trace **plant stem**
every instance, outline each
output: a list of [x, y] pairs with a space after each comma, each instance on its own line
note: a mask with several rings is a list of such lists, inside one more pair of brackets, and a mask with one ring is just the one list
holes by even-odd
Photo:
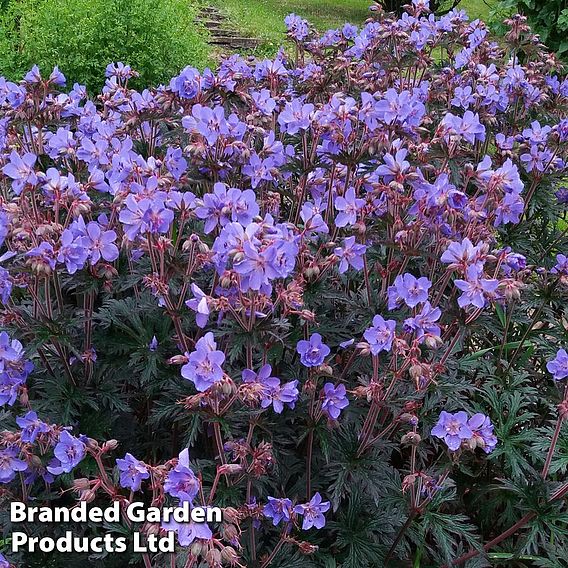
[[284, 543], [284, 540], [282, 536], [281, 538], [271, 553], [265, 561], [261, 564], [260, 568], [266, 568], [272, 561]]
[[[544, 466], [541, 475], [544, 479], [547, 477], [561, 430], [564, 418], [563, 412], [559, 412], [554, 433], [551, 440], [550, 445]], [[568, 386], [566, 388], [565, 386], [564, 399], [562, 400], [566, 401], [568, 396]]]
[[[450, 565], [445, 565], [441, 568], [449, 568], [449, 566], [458, 566], [477, 556], [483, 552], [487, 552], [492, 548], [504, 540], [515, 534], [516, 531], [522, 528], [538, 515], [536, 512], [532, 511], [523, 516], [520, 520], [508, 529], [483, 546], [482, 550], [472, 550], [469, 552], [452, 561]], [[562, 498], [568, 493], [568, 483], [566, 483], [553, 494], [549, 500], [549, 503]]]
[[306, 459], [307, 463], [306, 496], [309, 501], [311, 498], [311, 480], [312, 464], [313, 444], [314, 438], [313, 429], [310, 429], [308, 436], [307, 457]]
[[417, 515], [418, 511], [414, 508], [409, 515], [406, 521], [399, 531], [394, 541], [385, 558], [384, 564], [384, 568], [388, 568], [387, 567], [399, 543]]

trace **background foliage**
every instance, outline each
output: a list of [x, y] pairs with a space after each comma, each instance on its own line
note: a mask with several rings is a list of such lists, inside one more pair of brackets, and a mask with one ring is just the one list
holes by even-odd
[[138, 70], [140, 77], [137, 84], [142, 87], [158, 84], [168, 79], [189, 63], [202, 67], [207, 63], [208, 53], [204, 38], [206, 34], [195, 22], [197, 3], [188, 0], [59, 0], [14, 0], [8, 2], [0, 18], [0, 64], [4, 77], [17, 80], [35, 63], [45, 72], [57, 64], [64, 72], [71, 83], [78, 82], [98, 91], [105, 80], [100, 71], [110, 62], [119, 60], [130, 64]]

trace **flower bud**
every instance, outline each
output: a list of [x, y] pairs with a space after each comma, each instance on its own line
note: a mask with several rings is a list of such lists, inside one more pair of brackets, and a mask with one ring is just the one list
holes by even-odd
[[243, 467], [239, 464], [225, 464], [223, 465], [218, 467], [218, 472], [221, 474], [233, 474], [240, 473]]
[[96, 492], [94, 490], [90, 489], [85, 491], [81, 491], [79, 495], [79, 499], [80, 501], [84, 501], [88, 503], [92, 502], [94, 500], [96, 496]]
[[222, 564], [222, 559], [221, 552], [214, 548], [210, 548], [206, 554], [205, 559], [210, 568], [219, 568]]
[[234, 548], [230, 547], [224, 547], [221, 552], [222, 560], [229, 564], [231, 566], [238, 564], [239, 557], [237, 553]]
[[412, 445], [416, 446], [420, 443], [421, 439], [421, 437], [418, 433], [412, 432], [407, 432], [401, 439], [401, 444], [406, 445]]
[[410, 413], [406, 412], [404, 412], [399, 416], [399, 420], [404, 423], [412, 424], [417, 423], [417, 419], [416, 416]]
[[32, 455], [28, 460], [33, 469], [38, 469], [42, 467], [42, 461], [40, 457], [35, 455]]
[[223, 531], [224, 537], [227, 541], [232, 542], [239, 538], [240, 534], [239, 530], [236, 526], [232, 524], [228, 524], [223, 527]]
[[105, 452], [112, 451], [118, 447], [119, 443], [116, 439], [112, 439], [105, 442], [102, 447], [102, 452], [104, 453]]
[[184, 355], [177, 355], [168, 359], [167, 363], [171, 365], [183, 365], [187, 363], [188, 361], [187, 357]]
[[77, 491], [81, 491], [88, 490], [90, 487], [90, 480], [87, 478], [79, 478], [74, 480], [73, 485], [73, 490]]
[[222, 288], [230, 288], [232, 284], [232, 280], [230, 276], [231, 275], [225, 274], [220, 279], [220, 284]]
[[425, 335], [424, 341], [425, 345], [430, 348], [433, 349], [441, 346], [443, 343], [440, 337], [428, 334]]
[[333, 370], [331, 366], [327, 364], [323, 364], [318, 367], [318, 371], [322, 374], [330, 376], [333, 376]]
[[479, 441], [477, 436], [474, 436], [464, 441], [465, 446], [472, 451], [474, 451], [478, 445], [478, 441]]
[[226, 522], [236, 524], [241, 518], [241, 516], [237, 509], [236, 509], [232, 507], [227, 507], [223, 509], [223, 517]]
[[419, 378], [423, 375], [423, 370], [421, 365], [419, 364], [415, 364], [410, 367], [409, 372], [411, 378], [415, 380]]
[[198, 557], [207, 549], [206, 545], [198, 541], [194, 541], [190, 548], [190, 552], [192, 556]]
[[302, 554], [313, 554], [318, 550], [318, 546], [310, 544], [311, 543], [305, 542], [301, 542], [299, 545], [299, 549]]
[[25, 386], [21, 386], [20, 388], [20, 392], [19, 399], [22, 405], [27, 406], [29, 401], [28, 391], [26, 387]]

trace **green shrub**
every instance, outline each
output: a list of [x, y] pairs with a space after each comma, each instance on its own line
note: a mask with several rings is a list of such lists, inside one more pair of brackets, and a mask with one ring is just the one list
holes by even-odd
[[111, 61], [124, 61], [141, 73], [136, 86], [143, 87], [163, 82], [189, 64], [201, 67], [207, 63], [207, 47], [203, 38], [205, 32], [194, 23], [196, 4], [190, 0], [12, 0], [0, 18], [0, 74], [17, 80], [34, 64], [38, 64], [45, 73], [57, 64], [71, 82], [78, 81], [85, 84], [91, 89], [98, 89], [104, 81], [104, 68]]
[[544, 44], [564, 58], [568, 57], [568, 0], [501, 0], [499, 5], [509, 9], [513, 9], [518, 12], [527, 16], [530, 24], [534, 32], [539, 34], [540, 38]]

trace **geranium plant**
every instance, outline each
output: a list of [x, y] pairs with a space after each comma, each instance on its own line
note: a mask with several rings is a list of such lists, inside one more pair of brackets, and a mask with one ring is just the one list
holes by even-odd
[[[167, 85], [139, 92], [128, 87], [135, 71], [124, 63], [110, 64], [103, 92], [91, 99], [80, 84], [67, 91], [59, 69], [45, 76], [35, 67], [17, 84], [0, 79], [0, 246], [0, 398], [3, 429], [0, 445], [0, 499], [49, 504], [143, 502], [156, 507], [181, 503], [223, 507], [224, 522], [213, 524], [73, 525], [76, 534], [177, 532], [176, 553], [90, 556], [93, 565], [123, 566], [129, 561], [148, 567], [247, 566], [482, 566], [530, 557], [538, 566], [559, 566], [568, 553], [565, 496], [568, 492], [566, 354], [567, 221], [568, 87], [555, 57], [540, 47], [521, 16], [510, 19], [504, 42], [492, 42], [485, 25], [456, 10], [436, 19], [425, 0], [414, 0], [400, 20], [377, 11], [360, 30], [351, 25], [319, 35], [296, 15], [286, 18], [293, 54], [255, 63], [235, 55], [223, 60], [216, 72], [186, 68]], [[12, 555], [7, 551], [1, 565], [68, 566], [84, 562], [83, 555]], [[25, 525], [30, 534], [59, 533], [61, 526]], [[5, 537], [14, 529], [4, 516]]]

